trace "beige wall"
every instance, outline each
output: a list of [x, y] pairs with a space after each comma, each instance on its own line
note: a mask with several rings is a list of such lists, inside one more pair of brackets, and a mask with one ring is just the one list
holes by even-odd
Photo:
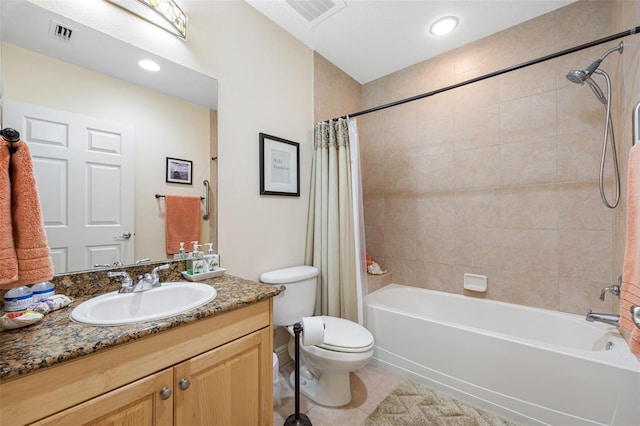
[[[359, 118], [362, 147], [367, 248], [372, 257], [391, 271], [395, 282], [462, 294], [464, 272], [488, 275], [487, 298], [583, 314], [590, 307], [599, 312], [617, 309], [610, 296], [604, 304], [597, 299], [601, 288], [617, 280], [622, 264], [625, 206], [609, 211], [600, 201], [597, 181], [603, 128], [604, 111], [589, 89], [572, 84], [563, 77], [571, 69], [584, 68], [616, 41], [505, 75]], [[363, 108], [367, 108], [425, 92], [605, 36], [637, 24], [638, 2], [579, 2], [363, 86]], [[623, 55], [613, 54], [602, 64], [616, 82], [615, 102], [624, 102], [623, 113], [614, 114], [622, 165], [630, 145], [628, 112], [639, 82], [637, 36], [630, 36]], [[615, 72], [620, 63], [624, 73]]]
[[352, 113], [360, 111], [362, 103], [362, 85], [334, 65], [329, 61], [316, 52], [314, 52], [314, 121], [319, 122], [343, 116]]
[[[188, 39], [186, 43], [102, 0], [78, 0], [57, 2], [34, 0], [34, 2], [70, 18], [216, 78], [219, 84], [218, 135], [218, 160], [219, 250], [222, 264], [231, 273], [250, 279], [258, 279], [262, 271], [303, 263], [311, 154], [311, 134], [313, 123], [313, 52], [243, 1], [207, 1], [185, 0], [179, 2], [189, 17]], [[264, 132], [300, 143], [301, 197], [259, 196], [258, 132]]]
[[[209, 152], [210, 122], [208, 109], [147, 89], [2, 42], [4, 98], [130, 125], [134, 127], [135, 155], [135, 239], [134, 258], [163, 259], [167, 257], [164, 248], [164, 202], [155, 198], [153, 194], [203, 195], [202, 179], [209, 178]], [[165, 160], [166, 156], [193, 160], [193, 185], [165, 184]], [[209, 241], [209, 228], [207, 222], [201, 221], [201, 242]]]

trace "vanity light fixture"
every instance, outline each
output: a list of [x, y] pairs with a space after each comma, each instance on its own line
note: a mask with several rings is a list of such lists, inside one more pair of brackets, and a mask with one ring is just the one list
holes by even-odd
[[441, 36], [449, 33], [457, 27], [459, 23], [459, 19], [454, 16], [448, 16], [437, 19], [429, 28], [429, 33], [435, 36]]
[[160, 70], [160, 66], [155, 62], [151, 60], [147, 59], [143, 59], [138, 62], [138, 65], [142, 68], [148, 71], [155, 72], [156, 72]]
[[187, 21], [187, 16], [174, 0], [107, 0], [134, 14], [176, 35], [181, 39], [186, 40]]

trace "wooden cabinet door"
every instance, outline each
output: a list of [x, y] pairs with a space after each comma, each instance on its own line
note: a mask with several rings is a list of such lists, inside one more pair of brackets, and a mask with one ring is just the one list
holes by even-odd
[[174, 417], [176, 426], [198, 426], [202, 425], [225, 426], [270, 425], [272, 421], [272, 374], [271, 337], [267, 328], [243, 337], [177, 365], [174, 369], [174, 380], [175, 398]]
[[171, 426], [173, 418], [173, 397], [165, 391], [164, 400], [161, 392], [165, 387], [172, 393], [173, 371], [169, 368], [85, 402], [42, 420], [32, 424], [39, 426], [55, 426], [78, 425], [103, 426], [120, 426], [124, 425], [139, 426]]

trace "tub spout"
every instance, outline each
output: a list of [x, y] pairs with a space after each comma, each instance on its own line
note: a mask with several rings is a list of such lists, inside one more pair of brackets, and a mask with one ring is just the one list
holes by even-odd
[[593, 313], [591, 309], [589, 309], [585, 319], [590, 322], [601, 322], [612, 325], [618, 328], [619, 324], [619, 315], [615, 314], [599, 313]]

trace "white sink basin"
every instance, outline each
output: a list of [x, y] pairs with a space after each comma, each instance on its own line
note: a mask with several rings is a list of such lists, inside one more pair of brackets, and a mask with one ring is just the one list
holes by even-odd
[[105, 326], [130, 324], [167, 318], [199, 307], [213, 300], [217, 295], [216, 289], [206, 284], [187, 282], [172, 282], [163, 284], [159, 287], [142, 292], [134, 293], [123, 293], [113, 292], [95, 297], [82, 303], [73, 310], [70, 316], [72, 320], [91, 325], [101, 325]]

